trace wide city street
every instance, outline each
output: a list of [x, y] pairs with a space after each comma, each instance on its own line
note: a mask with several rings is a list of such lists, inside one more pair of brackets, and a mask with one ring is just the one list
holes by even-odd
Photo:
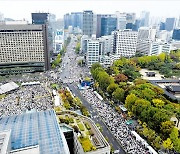
[[99, 123], [102, 127], [102, 135], [103, 133], [104, 137], [107, 137], [109, 142], [116, 151], [120, 150], [119, 151], [119, 153], [123, 154], [125, 153], [120, 144], [116, 139], [108, 128], [99, 116], [98, 113], [88, 102], [81, 94], [77, 86], [78, 83], [81, 76], [85, 76], [86, 73], [87, 75], [88, 70], [86, 67], [85, 69], [86, 71], [82, 70], [85, 68], [82, 68], [77, 64], [77, 56], [75, 52], [75, 48], [76, 44], [75, 40], [77, 40], [77, 38], [75, 37], [71, 37], [71, 41], [68, 46], [62, 61], [60, 72], [59, 76], [64, 84], [68, 86], [73, 93], [74, 94], [78, 97], [80, 98], [80, 99], [87, 108], [91, 114], [91, 116], [92, 120], [96, 123]]

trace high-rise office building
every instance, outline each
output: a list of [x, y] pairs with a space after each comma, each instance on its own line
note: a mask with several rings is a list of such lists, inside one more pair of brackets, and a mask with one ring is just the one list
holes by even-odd
[[114, 15], [114, 17], [110, 15], [111, 16], [103, 16], [101, 19], [101, 36], [103, 36], [110, 35], [112, 31], [116, 30], [117, 24], [117, 19]]
[[149, 25], [149, 19], [150, 13], [145, 11], [142, 11], [140, 17], [141, 21], [140, 26], [143, 27], [148, 27]]
[[97, 14], [96, 17], [97, 17], [96, 19], [97, 23], [96, 28], [96, 37], [98, 38], [102, 36], [109, 35], [110, 35], [112, 31], [116, 29], [117, 25], [117, 19], [115, 15], [109, 14]]
[[122, 16], [118, 18], [118, 30], [122, 30], [126, 29], [126, 17]]
[[49, 21], [48, 20], [49, 13], [34, 13], [30, 14], [32, 15], [32, 24], [47, 24], [45, 23]]
[[177, 27], [180, 28], [180, 15], [177, 23]]
[[76, 28], [82, 29], [83, 25], [83, 13], [81, 12], [71, 12], [73, 13], [68, 13], [64, 15], [64, 29], [68, 29], [69, 26], [72, 26], [73, 29]]
[[139, 30], [141, 20], [137, 19], [136, 18], [135, 23], [133, 26], [132, 30], [134, 31], [138, 31], [138, 28]]
[[97, 22], [96, 35], [97, 38], [101, 37], [101, 19], [103, 15], [101, 14], [97, 14]]
[[126, 25], [127, 21], [126, 20], [126, 13], [124, 13], [116, 12], [117, 20], [117, 30], [122, 30], [126, 29]]
[[71, 22], [71, 15], [68, 13], [64, 15], [64, 29], [68, 29], [68, 27], [72, 25]]
[[87, 60], [88, 67], [91, 67], [92, 64], [99, 62], [100, 51], [101, 47], [100, 48], [101, 45], [99, 41], [97, 40], [89, 40], [87, 46], [87, 58], [86, 56]]
[[0, 11], [0, 22], [4, 21], [4, 16]]
[[126, 13], [126, 29], [133, 29], [133, 26], [135, 23], [136, 14], [134, 13]]
[[176, 40], [180, 40], [180, 28], [176, 29], [175, 30], [174, 28], [173, 33], [172, 39]]
[[143, 40], [138, 40], [137, 43], [136, 54], [139, 55], [150, 55], [150, 52], [152, 41], [153, 40], [147, 39]]
[[83, 11], [83, 35], [85, 35], [92, 36], [94, 32], [94, 25], [98, 23], [93, 23], [95, 22], [94, 19], [94, 13], [91, 11]]
[[170, 31], [172, 31], [174, 29], [175, 25], [175, 18], [166, 18], [165, 26], [165, 30]]
[[50, 67], [50, 53], [48, 49], [47, 29], [46, 25], [0, 25], [0, 74], [9, 74], [14, 73], [31, 72], [48, 70]]
[[158, 29], [162, 30], [165, 30], [165, 22], [161, 22], [160, 24], [160, 28]]
[[32, 24], [37, 25], [42, 25], [42, 24], [46, 25], [47, 33], [47, 44], [48, 44], [47, 46], [49, 51], [51, 55], [53, 54], [54, 46], [54, 45], [55, 33], [53, 28], [53, 24], [52, 23], [56, 21], [56, 18], [54, 14], [48, 13], [31, 13], [32, 19]]
[[129, 57], [134, 56], [136, 52], [136, 48], [138, 32], [137, 32], [130, 30], [124, 30], [122, 31], [115, 31], [113, 34], [113, 52], [117, 55], [124, 57]]
[[133, 29], [133, 27], [135, 23], [136, 14], [134, 13], [121, 13], [117, 11], [116, 13], [117, 19], [117, 30], [132, 29]]
[[102, 50], [102, 55], [109, 55], [112, 51], [112, 46], [113, 36], [111, 35], [107, 35], [109, 36], [103, 36], [97, 39], [101, 42], [102, 42], [103, 45]]
[[71, 24], [73, 28], [76, 27], [80, 27], [78, 28], [82, 29], [83, 21], [83, 13], [81, 12], [72, 12], [71, 15]]
[[89, 36], [85, 35], [84, 34], [81, 38], [81, 52], [84, 54], [88, 53], [87, 52], [87, 45], [89, 40], [91, 40], [91, 38]]
[[155, 40], [156, 33], [156, 29], [155, 29], [148, 27], [140, 27], [138, 31], [138, 40], [144, 40], [148, 39]]
[[152, 42], [155, 41], [156, 31], [156, 29], [148, 27], [140, 27], [138, 31], [138, 38], [137, 43], [136, 54], [143, 55], [150, 55], [150, 51]]
[[160, 30], [162, 31], [159, 31], [158, 35], [158, 39], [162, 41], [167, 42], [168, 40], [168, 34], [169, 32], [165, 30]]

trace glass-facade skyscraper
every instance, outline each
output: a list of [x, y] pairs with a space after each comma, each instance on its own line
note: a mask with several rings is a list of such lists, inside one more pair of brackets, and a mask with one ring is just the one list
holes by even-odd
[[160, 24], [160, 30], [165, 30], [165, 24], [166, 23], [162, 22]]
[[140, 26], [143, 27], [148, 27], [149, 25], [149, 19], [150, 13], [145, 11], [142, 11], [141, 14], [141, 18], [140, 16], [141, 20]]
[[85, 35], [92, 36], [94, 28], [94, 23], [93, 25], [94, 20], [94, 16], [93, 11], [84, 11], [83, 14], [83, 35]]
[[71, 15], [71, 19], [72, 27], [80, 27], [78, 28], [82, 29], [83, 19], [83, 13], [81, 12], [72, 12]]
[[46, 24], [47, 20], [48, 22], [48, 17], [49, 13], [34, 13], [30, 14], [32, 15], [32, 24]]
[[175, 23], [175, 18], [166, 18], [165, 26], [165, 30], [170, 31], [172, 31], [174, 29]]
[[179, 29], [175, 29], [173, 30], [173, 34], [172, 39], [176, 40], [180, 40], [180, 27]]
[[101, 36], [103, 36], [110, 35], [112, 31], [116, 30], [117, 24], [117, 18], [113, 17], [102, 17], [101, 20]]

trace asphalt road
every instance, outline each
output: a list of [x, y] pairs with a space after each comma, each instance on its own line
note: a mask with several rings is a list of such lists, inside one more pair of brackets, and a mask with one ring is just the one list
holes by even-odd
[[115, 138], [111, 133], [109, 129], [107, 127], [103, 122], [101, 118], [98, 115], [97, 111], [94, 109], [93, 108], [91, 104], [82, 96], [78, 89], [76, 85], [72, 84], [67, 84], [71, 91], [78, 97], [79, 97], [79, 98], [87, 108], [91, 114], [92, 115], [92, 119], [95, 123], [99, 123], [102, 127], [103, 131], [102, 132], [103, 136], [108, 138], [110, 144], [113, 146], [114, 150], [119, 150], [119, 153], [121, 154], [125, 154], [124, 150], [123, 150], [118, 142]]
[[[111, 144], [114, 149], [115, 150], [119, 150], [119, 154], [125, 154], [124, 150], [123, 150], [118, 142], [115, 138], [111, 133], [107, 126], [103, 123], [102, 119], [98, 116], [98, 112], [94, 109], [93, 108], [88, 102], [81, 94], [79, 91], [79, 90], [75, 84], [75, 83], [70, 84], [69, 81], [69, 80], [75, 80], [80, 79], [80, 75], [81, 73], [84, 77], [87, 74], [88, 70], [84, 68], [80, 68], [77, 64], [77, 59], [76, 61], [77, 54], [76, 56], [75, 52], [73, 48], [76, 46], [75, 39], [71, 39], [71, 41], [67, 48], [67, 50], [62, 61], [62, 65], [61, 70], [63, 71], [59, 74], [64, 83], [67, 83], [67, 85], [76, 96], [79, 97], [79, 98], [87, 108], [88, 110], [91, 114], [91, 118], [95, 123], [99, 123], [101, 126], [103, 131], [102, 132], [103, 136], [108, 138], [108, 142]], [[70, 76], [70, 79], [69, 78]], [[66, 82], [67, 81], [69, 82]]]

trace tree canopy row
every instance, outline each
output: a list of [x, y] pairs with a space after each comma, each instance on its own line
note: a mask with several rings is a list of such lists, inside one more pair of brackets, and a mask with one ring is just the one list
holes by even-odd
[[116, 104], [123, 103], [128, 110], [129, 117], [133, 117], [138, 120], [140, 125], [136, 128], [137, 132], [144, 138], [156, 149], [163, 149], [167, 151], [173, 151], [180, 152], [180, 137], [178, 129], [175, 127], [174, 122], [170, 121], [171, 117], [175, 116], [180, 122], [180, 104], [173, 102], [166, 97], [162, 89], [158, 87], [153, 85], [147, 81], [140, 78], [141, 76], [139, 72], [140, 68], [150, 68], [158, 70], [161, 72], [166, 70], [160, 70], [165, 68], [163, 67], [168, 67], [171, 65], [170, 71], [164, 73], [165, 76], [178, 75], [179, 77], [180, 69], [180, 50], [178, 51], [173, 51], [169, 54], [163, 53], [157, 56], [152, 56], [134, 57], [130, 59], [122, 58], [114, 62], [113, 65], [107, 68], [104, 68], [98, 63], [93, 64], [91, 68], [91, 74], [95, 81], [94, 86], [98, 91], [102, 95], [114, 101]]

